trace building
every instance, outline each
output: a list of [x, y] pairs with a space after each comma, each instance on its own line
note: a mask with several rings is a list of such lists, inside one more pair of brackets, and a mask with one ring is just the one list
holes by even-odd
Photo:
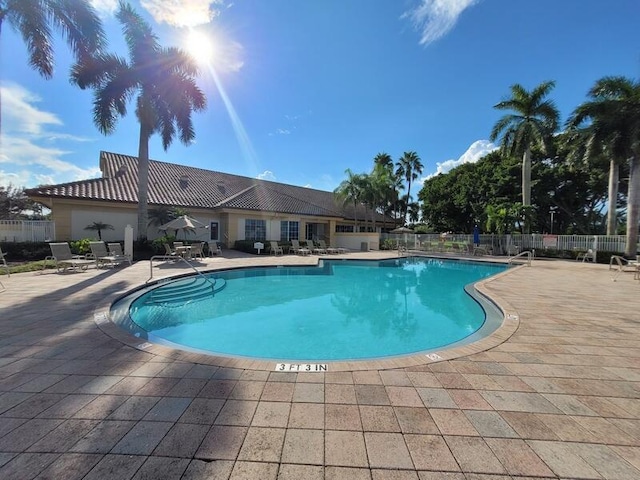
[[[187, 211], [192, 217], [209, 226], [207, 230], [201, 229], [187, 238], [207, 241], [215, 240], [233, 248], [235, 240], [278, 241], [322, 239], [331, 244], [359, 249], [362, 241], [368, 241], [371, 248], [377, 248], [377, 232], [364, 233], [366, 220], [368, 230], [380, 230], [385, 217], [359, 204], [355, 211], [352, 205], [342, 205], [337, 202], [334, 193], [169, 163], [150, 160], [148, 201], [150, 210], [161, 207], [178, 207]], [[134, 226], [134, 238], [138, 238], [137, 225], [137, 157], [107, 152], [100, 152], [100, 168], [103, 175], [99, 178], [34, 188], [26, 191], [29, 197], [51, 209], [56, 228], [56, 240], [75, 240], [95, 235], [84, 228], [96, 221], [112, 225], [115, 229], [102, 232], [103, 240], [122, 240], [125, 225]], [[149, 225], [146, 238], [153, 239], [163, 235], [156, 225]], [[358, 232], [354, 232], [354, 213], [358, 219]]]

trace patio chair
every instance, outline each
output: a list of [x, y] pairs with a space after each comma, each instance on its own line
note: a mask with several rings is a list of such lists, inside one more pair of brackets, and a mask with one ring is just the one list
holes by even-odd
[[276, 255], [283, 255], [284, 253], [283, 248], [279, 245], [277, 241], [270, 241], [270, 254]]
[[202, 258], [204, 257], [203, 250], [203, 242], [196, 242], [191, 245], [191, 249], [190, 254], [191, 252], [191, 258], [195, 258], [198, 257]]
[[116, 242], [114, 243], [108, 243], [107, 245], [109, 252], [110, 255], [114, 255], [115, 256], [125, 258], [127, 260], [130, 266], [132, 262], [130, 256], [123, 253], [121, 244]]
[[5, 259], [6, 253], [3, 253], [1, 247], [0, 248], [0, 262], [2, 262], [2, 266], [6, 269], [8, 278], [10, 275], [10, 270], [8, 265]]
[[89, 243], [91, 250], [91, 255], [95, 261], [97, 268], [108, 265], [112, 266], [116, 266], [125, 261], [127, 261], [126, 257], [122, 256], [118, 256], [108, 253], [107, 248], [104, 242], [100, 241], [96, 242], [91, 242]]
[[211, 256], [215, 254], [217, 255], [221, 255], [222, 254], [222, 250], [220, 246], [217, 241], [212, 241], [208, 242], [209, 251], [209, 255]]
[[79, 268], [82, 270], [87, 270], [89, 266], [96, 263], [95, 260], [91, 260], [82, 255], [76, 255], [72, 254], [69, 244], [65, 242], [57, 242], [53, 243], [49, 243], [52, 255], [45, 258], [43, 269], [46, 268], [47, 260], [53, 260], [56, 268], [59, 273], [64, 272], [68, 267], [75, 271]]

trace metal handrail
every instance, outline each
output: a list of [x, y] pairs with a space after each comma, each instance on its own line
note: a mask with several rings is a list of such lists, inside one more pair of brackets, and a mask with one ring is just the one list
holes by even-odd
[[198, 269], [184, 258], [180, 256], [176, 255], [168, 255], [158, 255], [150, 257], [150, 276], [145, 283], [147, 283], [152, 280], [153, 276], [153, 261], [158, 259], [165, 260], [178, 260], [182, 261], [188, 265], [195, 273], [211, 284], [213, 289], [215, 289], [215, 281], [211, 281], [208, 277], [203, 275]]
[[526, 256], [527, 260], [526, 264], [527, 266], [531, 266], [532, 256], [532, 252], [528, 251], [524, 251], [508, 259], [508, 264], [512, 264], [515, 259]]

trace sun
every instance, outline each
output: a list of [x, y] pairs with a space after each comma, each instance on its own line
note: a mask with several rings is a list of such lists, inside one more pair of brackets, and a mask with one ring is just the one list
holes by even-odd
[[185, 46], [188, 53], [196, 62], [205, 64], [207, 63], [211, 63], [215, 54], [215, 49], [214, 44], [211, 38], [201, 32], [192, 30], [189, 34], [186, 40]]

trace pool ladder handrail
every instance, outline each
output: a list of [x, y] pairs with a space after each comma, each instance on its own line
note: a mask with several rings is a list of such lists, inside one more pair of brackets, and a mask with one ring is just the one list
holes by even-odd
[[533, 256], [532, 252], [530, 251], [524, 251], [508, 259], [508, 263], [509, 265], [513, 264], [513, 261], [519, 258], [525, 257], [526, 256], [527, 258], [526, 265], [530, 267], [532, 262]]
[[168, 255], [155, 255], [150, 258], [150, 276], [145, 283], [147, 283], [153, 279], [153, 260], [179, 260], [185, 263], [198, 275], [204, 280], [210, 283], [215, 291], [215, 281], [211, 281], [208, 277], [204, 275], [192, 264], [183, 257], [178, 255]]

